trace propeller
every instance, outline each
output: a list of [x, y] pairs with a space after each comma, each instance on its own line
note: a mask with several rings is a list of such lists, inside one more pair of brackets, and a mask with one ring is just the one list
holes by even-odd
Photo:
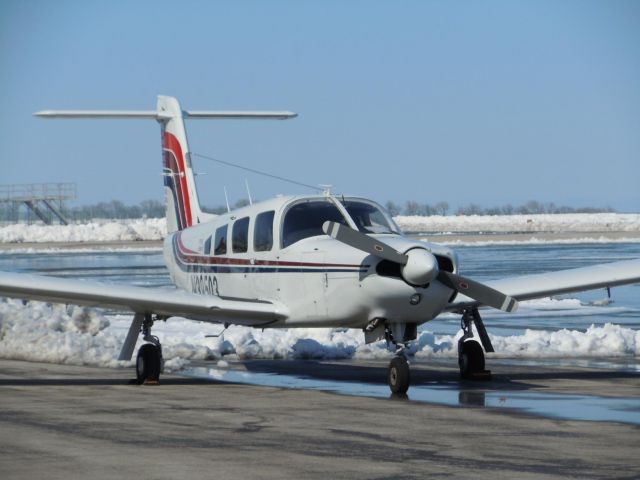
[[424, 285], [436, 279], [446, 286], [471, 298], [485, 305], [508, 312], [514, 312], [518, 306], [518, 302], [512, 297], [481, 283], [454, 273], [439, 270], [437, 260], [434, 255], [424, 249], [414, 248], [402, 254], [390, 246], [361, 232], [339, 223], [327, 221], [322, 226], [324, 233], [343, 243], [382, 259], [396, 263], [401, 266], [401, 273], [404, 280], [411, 285]]

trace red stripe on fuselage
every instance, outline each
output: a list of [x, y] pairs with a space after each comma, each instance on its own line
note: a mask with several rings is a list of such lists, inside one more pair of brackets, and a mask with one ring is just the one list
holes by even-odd
[[302, 262], [280, 261], [260, 260], [254, 259], [253, 261], [248, 259], [210, 256], [201, 255], [185, 246], [181, 237], [181, 232], [176, 233], [176, 235], [179, 257], [184, 262], [211, 265], [211, 264], [226, 265], [243, 265], [266, 266], [295, 267], [312, 267], [335, 268], [368, 268], [368, 265], [350, 264], [337, 264], [315, 263]]
[[183, 203], [181, 210], [184, 210], [186, 223], [183, 227], [189, 227], [193, 225], [189, 193], [187, 182], [185, 163], [185, 159], [183, 155], [182, 147], [178, 139], [172, 134], [165, 131], [164, 134], [164, 148], [171, 151], [174, 155], [178, 163], [178, 167], [179, 171], [177, 172], [182, 192], [181, 199]]

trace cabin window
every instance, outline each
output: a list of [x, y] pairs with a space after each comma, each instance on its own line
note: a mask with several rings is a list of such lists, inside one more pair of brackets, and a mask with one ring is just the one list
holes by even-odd
[[212, 238], [213, 237], [209, 236], [204, 243], [203, 250], [204, 255], [210, 255], [211, 248]]
[[391, 224], [381, 210], [373, 204], [361, 201], [346, 200], [342, 202], [349, 215], [353, 220], [359, 230], [365, 233], [372, 233], [376, 234], [385, 233], [398, 233], [397, 228]]
[[226, 254], [227, 250], [227, 233], [228, 225], [223, 226], [218, 228], [215, 233], [214, 250], [214, 255], [222, 255]]
[[329, 200], [319, 200], [296, 204], [289, 209], [286, 214], [283, 223], [283, 249], [305, 238], [316, 236], [323, 235], [322, 226], [326, 221], [337, 222], [346, 225], [348, 224], [338, 208]]
[[233, 225], [232, 234], [232, 249], [234, 253], [242, 253], [247, 252], [248, 246], [248, 237], [249, 221], [249, 217], [245, 217], [235, 221]]
[[263, 212], [257, 215], [254, 226], [254, 251], [271, 251], [273, 244], [273, 229], [274, 211], [269, 211], [267, 212]]

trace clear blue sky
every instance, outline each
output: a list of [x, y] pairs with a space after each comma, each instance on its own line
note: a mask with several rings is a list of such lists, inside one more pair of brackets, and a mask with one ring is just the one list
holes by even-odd
[[[611, 206], [621, 211], [640, 211], [640, 1], [632, 1], [183, 1], [0, 1], [0, 184], [69, 181], [78, 183], [80, 205], [115, 198], [130, 203], [162, 197], [159, 129], [153, 121], [45, 121], [31, 116], [40, 109], [154, 109], [156, 94], [176, 95], [185, 109], [291, 109], [301, 116], [286, 122], [192, 121], [187, 124], [192, 151], [315, 184], [333, 184], [336, 192], [359, 194], [381, 201], [449, 202], [453, 206], [473, 202], [486, 206], [523, 203], [531, 199], [575, 206]], [[225, 184], [232, 200], [245, 197], [244, 178], [248, 178], [254, 196], [263, 199], [278, 193], [300, 193], [305, 190], [203, 161], [196, 161], [202, 200], [206, 205], [222, 205]]]

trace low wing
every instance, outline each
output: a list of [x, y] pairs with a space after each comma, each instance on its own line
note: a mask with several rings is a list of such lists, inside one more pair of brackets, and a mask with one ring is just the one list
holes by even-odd
[[[640, 259], [636, 259], [554, 272], [524, 276], [485, 282], [489, 286], [515, 298], [519, 301], [527, 300], [574, 292], [583, 291], [629, 284], [640, 283]], [[464, 308], [481, 306], [479, 303], [463, 295], [459, 295], [447, 308], [450, 312]]]
[[158, 289], [130, 286], [111, 285], [102, 283], [16, 273], [0, 272], [0, 296], [97, 307], [123, 309], [142, 314], [154, 314], [167, 317], [178, 316], [195, 320], [253, 326], [268, 325], [287, 318], [282, 308], [272, 303], [254, 300], [228, 299], [218, 297], [198, 295], [178, 290]]

